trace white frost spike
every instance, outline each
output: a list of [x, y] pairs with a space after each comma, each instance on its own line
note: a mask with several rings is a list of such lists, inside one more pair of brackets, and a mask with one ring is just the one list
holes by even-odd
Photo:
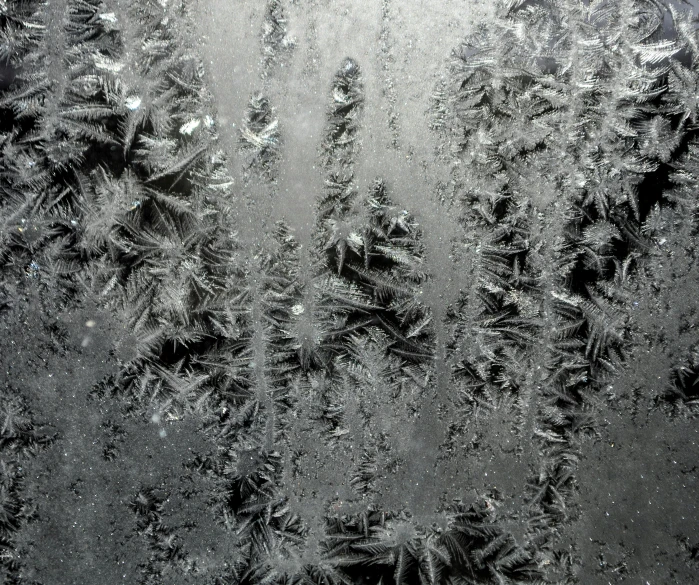
[[117, 19], [115, 13], [111, 12], [107, 13], [103, 13], [99, 15], [99, 18], [104, 21], [112, 23], [116, 23]]
[[333, 97], [336, 103], [347, 103], [349, 100], [349, 96], [345, 93], [339, 89], [335, 88], [333, 92]]
[[125, 104], [128, 109], [133, 111], [138, 109], [140, 106], [141, 102], [141, 98], [137, 96], [130, 96], [126, 99]]
[[116, 62], [102, 55], [96, 55], [94, 58], [95, 67], [102, 70], [110, 71], [114, 72], [118, 72], [124, 67], [123, 63]]
[[194, 130], [201, 124], [201, 120], [197, 119], [193, 119], [186, 123], [181, 126], [179, 130], [180, 133], [186, 135], [191, 135]]
[[216, 184], [209, 184], [208, 187], [216, 191], [224, 191], [233, 186], [233, 181], [229, 181], [227, 182]]
[[251, 131], [247, 128], [243, 128], [241, 131], [243, 137], [252, 145], [257, 148], [263, 148], [266, 146], [274, 146], [277, 140], [275, 135], [278, 128], [278, 120], [275, 119], [257, 134]]
[[654, 43], [646, 43], [638, 44], [633, 46], [639, 57], [642, 64], [650, 63], [651, 64], [656, 64], [680, 51], [680, 47], [676, 45], [675, 40], [669, 39]]
[[214, 119], [209, 115], [206, 115], [204, 119], [205, 123], [207, 127], [213, 127], [215, 122], [214, 123]]

